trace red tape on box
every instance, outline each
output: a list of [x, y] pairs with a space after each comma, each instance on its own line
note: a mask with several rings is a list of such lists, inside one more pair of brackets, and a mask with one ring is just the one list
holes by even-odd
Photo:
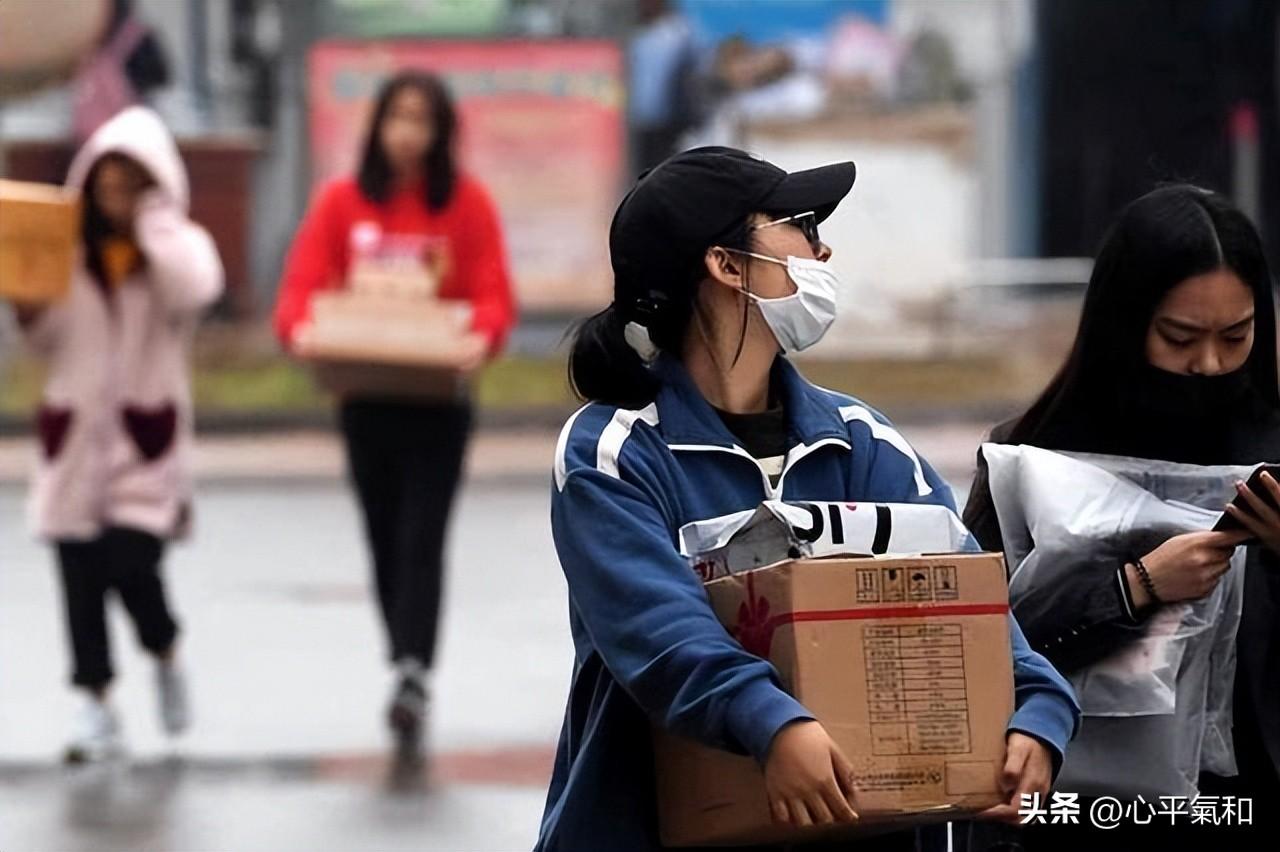
[[739, 606], [737, 624], [729, 631], [748, 652], [767, 659], [770, 651], [773, 634], [779, 627], [800, 622], [839, 621], [876, 619], [916, 618], [942, 616], [968, 616], [1005, 614], [1009, 612], [1008, 603], [966, 604], [909, 604], [848, 609], [798, 611], [769, 616], [769, 599], [755, 594], [753, 578], [749, 572], [747, 578], [747, 600]]

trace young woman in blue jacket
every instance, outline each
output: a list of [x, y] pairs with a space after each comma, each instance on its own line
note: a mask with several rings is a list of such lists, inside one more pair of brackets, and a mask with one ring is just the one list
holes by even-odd
[[[752, 755], [762, 767], [775, 820], [800, 825], [855, 821], [857, 804], [850, 763], [818, 721], [782, 688], [774, 666], [742, 649], [715, 617], [698, 578], [678, 551], [677, 532], [688, 523], [753, 508], [765, 499], [933, 503], [955, 509], [950, 489], [883, 416], [859, 400], [808, 384], [785, 356], [816, 344], [834, 320], [839, 285], [816, 229], [852, 187], [856, 168], [847, 162], [792, 174], [732, 148], [701, 148], [674, 156], [641, 177], [617, 209], [609, 234], [615, 301], [577, 329], [569, 369], [576, 391], [588, 402], [564, 426], [555, 456], [552, 517], [554, 541], [568, 584], [576, 663], [537, 850], [651, 850], [659, 848], [650, 722], [713, 746]], [[1009, 724], [1003, 782], [1010, 801], [989, 816], [1015, 820], [1021, 793], [1045, 793], [1079, 717], [1069, 685], [1027, 643], [1012, 619], [1017, 708]], [[910, 832], [859, 841], [859, 851], [915, 849], [916, 837]]]

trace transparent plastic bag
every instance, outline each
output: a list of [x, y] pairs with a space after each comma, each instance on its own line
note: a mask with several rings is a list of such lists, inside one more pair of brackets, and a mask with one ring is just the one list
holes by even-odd
[[[1241, 612], [1245, 550], [1237, 549], [1232, 566], [1211, 594], [1200, 600], [1163, 606], [1146, 624], [1141, 636], [1104, 658], [1069, 674], [1085, 717], [1080, 734], [1069, 748], [1058, 787], [1086, 795], [1137, 796], [1194, 795], [1201, 770], [1230, 776], [1237, 773], [1231, 737], [1231, 706], [1235, 668], [1235, 635]], [[1108, 456], [1056, 453], [1034, 447], [988, 444], [982, 449], [988, 465], [990, 486], [1010, 566], [1010, 598], [1015, 604], [1039, 584], [1056, 582], [1069, 571], [1119, 565], [1180, 533], [1211, 528], [1234, 493], [1233, 481], [1247, 478], [1250, 467], [1208, 467]]]

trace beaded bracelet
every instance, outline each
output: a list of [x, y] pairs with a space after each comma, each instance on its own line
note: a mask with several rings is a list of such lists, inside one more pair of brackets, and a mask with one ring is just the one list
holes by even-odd
[[1141, 584], [1148, 594], [1153, 603], [1163, 603], [1155, 589], [1154, 584], [1149, 574], [1148, 570], [1140, 558], [1134, 557], [1132, 561], [1137, 571]]

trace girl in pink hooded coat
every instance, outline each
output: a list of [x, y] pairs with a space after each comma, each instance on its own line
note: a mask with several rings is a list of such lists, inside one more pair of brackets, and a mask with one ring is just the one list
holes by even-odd
[[189, 385], [189, 349], [200, 313], [218, 298], [223, 286], [222, 267], [210, 235], [188, 218], [188, 180], [173, 139], [155, 114], [139, 106], [121, 111], [94, 134], [73, 160], [66, 184], [83, 191], [83, 236], [80, 258], [66, 297], [45, 309], [18, 313], [29, 343], [48, 363], [48, 377], [37, 419], [41, 450], [28, 509], [33, 532], [54, 544], [58, 555], [73, 662], [72, 682], [88, 694], [67, 755], [72, 762], [106, 757], [120, 747], [120, 725], [106, 698], [112, 676], [105, 612], [106, 593], [114, 590], [129, 613], [142, 646], [155, 657], [161, 724], [174, 735], [189, 723], [185, 684], [174, 658], [178, 627], [169, 608], [159, 568], [166, 542], [182, 533], [190, 513], [189, 459], [193, 432]]

